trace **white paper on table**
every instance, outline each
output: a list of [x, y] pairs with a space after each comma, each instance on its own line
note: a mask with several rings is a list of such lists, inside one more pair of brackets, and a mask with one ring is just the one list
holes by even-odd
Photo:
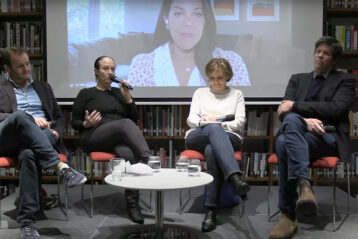
[[139, 174], [152, 174], [152, 168], [146, 164], [141, 163], [137, 163], [132, 165], [128, 162], [126, 162], [126, 173]]

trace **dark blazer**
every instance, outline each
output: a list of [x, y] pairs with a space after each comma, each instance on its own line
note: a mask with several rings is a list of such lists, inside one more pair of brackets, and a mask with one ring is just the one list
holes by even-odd
[[292, 75], [287, 87], [284, 98], [286, 100], [290, 100], [295, 102], [293, 106], [292, 111], [299, 114], [305, 118], [318, 118], [326, 124], [333, 125], [337, 128], [334, 134], [337, 144], [339, 156], [343, 161], [350, 160], [349, 120], [349, 110], [355, 99], [355, 91], [356, 83], [355, 76], [351, 74], [347, 74], [336, 70], [332, 70], [325, 81], [319, 93], [319, 97], [318, 101], [304, 101], [310, 87], [311, 81], [313, 81], [313, 72]]
[[[52, 90], [51, 86], [45, 82], [34, 81], [32, 84], [40, 99], [44, 110], [47, 121], [51, 121], [51, 128], [57, 131], [60, 136], [62, 136], [64, 129], [65, 123], [62, 114]], [[11, 82], [7, 80], [0, 80], [0, 122], [2, 121], [12, 113], [17, 111], [17, 102], [13, 86]], [[65, 146], [61, 143], [55, 148], [62, 153], [66, 153]]]

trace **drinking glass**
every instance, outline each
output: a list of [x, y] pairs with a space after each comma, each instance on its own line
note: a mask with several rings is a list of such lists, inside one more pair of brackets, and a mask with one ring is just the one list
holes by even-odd
[[114, 158], [110, 160], [110, 167], [113, 181], [116, 182], [116, 181], [120, 181], [122, 180], [122, 176], [125, 171], [125, 159], [121, 158]]
[[150, 166], [153, 170], [153, 172], [159, 172], [161, 167], [161, 163], [160, 158], [159, 156], [150, 156], [148, 160], [148, 166]]
[[177, 162], [176, 163], [176, 168], [178, 172], [185, 172], [187, 171], [188, 163], [188, 157], [186, 156], [180, 156]]
[[201, 168], [200, 160], [198, 159], [191, 159], [193, 160], [189, 160], [188, 169], [187, 167], [188, 173], [188, 175], [191, 176], [200, 176]]

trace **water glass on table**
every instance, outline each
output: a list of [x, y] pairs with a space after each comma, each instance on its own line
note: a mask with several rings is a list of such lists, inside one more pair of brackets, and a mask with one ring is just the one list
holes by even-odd
[[159, 172], [161, 167], [161, 163], [160, 158], [159, 156], [150, 156], [148, 159], [148, 166], [150, 166], [153, 170], [153, 172]]
[[189, 163], [188, 161], [188, 157], [186, 156], [180, 156], [177, 162], [176, 163], [176, 170], [179, 172], [185, 172], [187, 171], [188, 163]]
[[122, 180], [123, 173], [125, 172], [125, 159], [121, 158], [114, 158], [110, 160], [110, 166], [113, 182], [120, 181]]
[[198, 159], [191, 159], [193, 160], [189, 160], [188, 169], [187, 167], [188, 173], [188, 175], [191, 176], [200, 176], [201, 168], [200, 160]]

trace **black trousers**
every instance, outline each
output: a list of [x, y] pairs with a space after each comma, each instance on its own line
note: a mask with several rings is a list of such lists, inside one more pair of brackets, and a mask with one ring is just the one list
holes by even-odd
[[[88, 152], [98, 151], [114, 153], [119, 157], [123, 158], [133, 164], [140, 162], [146, 163], [148, 158], [151, 154], [147, 143], [142, 133], [136, 124], [131, 119], [123, 119], [119, 120], [115, 120], [104, 124], [95, 129], [85, 145], [82, 147]], [[131, 207], [138, 204], [139, 194], [138, 190], [129, 190], [125, 190], [125, 194], [127, 201], [127, 206]]]

